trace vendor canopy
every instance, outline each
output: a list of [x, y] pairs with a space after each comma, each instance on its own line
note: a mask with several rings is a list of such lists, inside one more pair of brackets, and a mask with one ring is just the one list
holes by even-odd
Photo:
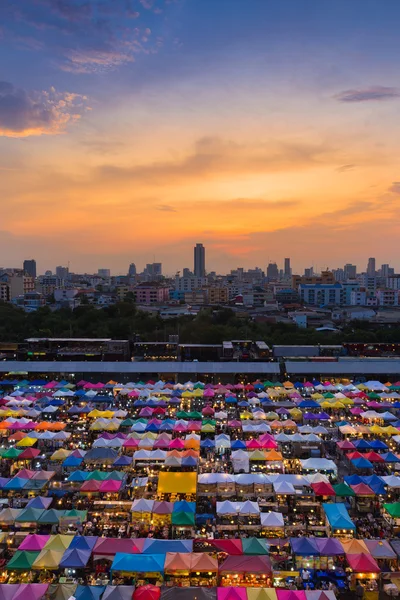
[[197, 473], [171, 472], [160, 472], [158, 482], [158, 493], [170, 493], [195, 494], [197, 485]]
[[359, 573], [363, 572], [366, 573], [379, 573], [380, 569], [374, 558], [368, 554], [363, 553], [359, 554], [346, 554], [346, 558], [349, 565], [354, 572]]
[[[216, 588], [196, 587], [161, 587], [161, 600], [216, 600], [217, 596], [217, 592]], [[104, 594], [102, 599], [104, 600]]]
[[336, 529], [355, 530], [356, 528], [350, 517], [348, 512], [346, 508], [343, 503], [323, 503], [323, 507], [330, 526], [332, 529]]
[[165, 554], [153, 554], [149, 555], [141, 554], [131, 554], [117, 553], [112, 564], [111, 571], [117, 571], [133, 573], [164, 573]]
[[272, 568], [270, 559], [268, 556], [260, 555], [252, 556], [248, 555], [238, 556], [230, 555], [225, 560], [220, 567], [219, 572], [222, 573], [260, 573], [268, 575], [272, 573]]

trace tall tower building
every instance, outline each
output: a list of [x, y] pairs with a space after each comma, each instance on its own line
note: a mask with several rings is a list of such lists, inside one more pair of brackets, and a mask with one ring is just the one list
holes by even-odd
[[376, 263], [375, 258], [369, 258], [368, 261], [367, 269], [367, 273], [370, 277], [374, 277], [376, 273]]
[[194, 249], [194, 273], [195, 277], [205, 277], [205, 248], [202, 243], [197, 243]]
[[24, 260], [23, 265], [23, 269], [26, 274], [35, 279], [37, 275], [36, 262], [33, 258], [28, 260]]
[[291, 269], [290, 262], [290, 258], [285, 258], [284, 261], [284, 274], [285, 278], [290, 277], [291, 275]]
[[355, 265], [348, 263], [344, 266], [344, 276], [345, 280], [351, 279], [355, 279], [357, 274], [357, 272], [356, 274], [357, 269], [356, 265]]
[[137, 273], [136, 267], [135, 263], [131, 263], [129, 267], [128, 274], [129, 277], [135, 277]]

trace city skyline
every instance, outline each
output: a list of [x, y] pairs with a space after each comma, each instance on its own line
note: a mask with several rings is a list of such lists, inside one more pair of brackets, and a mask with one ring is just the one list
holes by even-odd
[[[203, 277], [212, 272], [222, 275], [241, 269], [248, 270], [242, 265], [228, 267], [227, 271], [218, 272], [211, 267], [207, 268], [206, 252], [207, 248], [201, 243], [197, 243], [192, 250], [194, 254], [193, 267], [188, 266], [191, 260], [187, 260], [187, 265], [181, 265], [171, 272], [164, 272], [164, 262], [145, 263], [142, 270], [140, 263], [130, 262], [126, 270], [117, 271], [104, 267], [97, 266], [93, 271], [82, 271], [70, 267], [70, 263], [66, 266], [49, 266], [45, 268], [38, 268], [35, 258], [24, 259], [22, 267], [31, 276], [30, 268], [36, 273], [41, 274], [52, 273], [64, 280], [67, 273], [84, 273], [94, 275], [105, 276], [106, 271], [112, 276], [120, 276], [125, 275], [134, 276], [156, 269], [158, 273], [150, 273], [172, 278], [177, 275], [184, 276], [186, 271], [195, 277]], [[372, 276], [380, 274], [385, 277], [396, 270], [391, 263], [380, 263], [374, 258], [368, 257], [365, 267], [349, 262], [332, 266], [324, 266], [320, 268], [313, 264], [309, 265], [303, 265], [296, 269], [292, 268], [293, 263], [289, 256], [276, 261], [270, 261], [264, 265], [251, 265], [249, 269], [260, 269], [268, 276], [268, 267], [275, 273], [287, 278], [293, 275], [304, 275], [309, 276], [326, 271], [334, 272], [343, 271], [343, 279], [352, 279], [358, 275], [365, 274]], [[199, 267], [202, 271], [196, 273], [196, 257], [199, 250], [201, 254]], [[18, 269], [19, 265], [2, 265], [0, 269]], [[369, 268], [372, 263], [377, 268], [373, 271]]]
[[400, 271], [397, 244], [399, 229], [400, 174], [396, 159], [399, 151], [400, 41], [397, 28], [400, 6], [395, 0], [387, 0], [384, 11], [380, 0], [281, 1], [249, 0], [69, 0], [24, 0], [0, 3], [2, 74], [0, 85], [0, 191], [2, 214], [0, 254], [8, 265], [20, 264], [32, 254], [43, 271], [51, 258], [55, 266], [70, 262], [72, 270], [92, 272], [102, 265], [123, 274], [132, 261], [141, 266], [160, 259], [167, 274], [192, 264], [193, 243], [200, 238], [207, 249], [207, 265], [219, 273], [240, 265], [248, 268], [291, 256], [293, 271], [312, 263], [319, 269], [347, 263], [348, 257], [361, 267], [369, 255], [375, 256], [377, 264], [389, 263]]

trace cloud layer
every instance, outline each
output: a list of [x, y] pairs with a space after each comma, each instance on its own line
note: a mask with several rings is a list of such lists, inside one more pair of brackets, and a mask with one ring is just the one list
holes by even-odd
[[390, 100], [400, 98], [400, 90], [394, 87], [380, 86], [379, 85], [361, 89], [348, 89], [336, 95], [335, 97], [339, 102], [348, 103], [370, 102]]
[[53, 88], [47, 91], [28, 91], [14, 87], [10, 82], [0, 82], [0, 135], [8, 137], [25, 137], [33, 135], [54, 134], [62, 133], [69, 124], [76, 122], [87, 108], [87, 98], [81, 95], [67, 92], [58, 92]]

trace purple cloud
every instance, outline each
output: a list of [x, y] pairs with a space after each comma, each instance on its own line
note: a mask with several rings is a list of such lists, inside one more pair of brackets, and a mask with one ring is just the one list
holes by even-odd
[[398, 88], [383, 86], [372, 86], [368, 88], [358, 89], [352, 89], [346, 90], [336, 95], [335, 99], [343, 103], [353, 103], [388, 100], [398, 98], [400, 97], [400, 91]]
[[68, 124], [75, 122], [87, 108], [86, 104], [87, 98], [81, 95], [67, 92], [60, 93], [53, 88], [47, 91], [28, 91], [16, 88], [10, 82], [0, 82], [0, 136], [13, 137], [26, 137], [32, 135], [55, 134], [63, 132]]

